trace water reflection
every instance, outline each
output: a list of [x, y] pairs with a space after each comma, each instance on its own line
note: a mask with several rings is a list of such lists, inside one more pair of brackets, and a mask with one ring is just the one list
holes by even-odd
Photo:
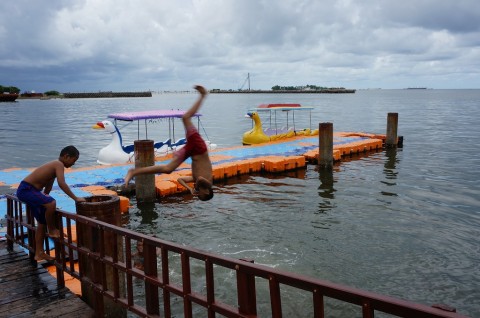
[[318, 168], [317, 166], [317, 171], [319, 172], [319, 176], [320, 184], [318, 188], [319, 192], [318, 192], [320, 196], [326, 199], [334, 199], [334, 191], [335, 193], [334, 185], [333, 172], [333, 168]]
[[387, 160], [386, 161], [384, 165], [384, 172], [386, 176], [387, 179], [397, 179], [397, 176], [398, 172], [396, 172], [396, 164], [400, 162], [397, 159], [397, 151], [399, 151], [395, 148], [387, 148], [385, 152]]
[[333, 173], [333, 167], [320, 167], [316, 166], [315, 171], [318, 171], [319, 175], [320, 184], [318, 188], [318, 193], [320, 197], [324, 199], [319, 202], [319, 212], [324, 213], [330, 210], [334, 207], [333, 201], [335, 198], [334, 193], [335, 193]]
[[[383, 171], [385, 175], [385, 180], [381, 180], [380, 182], [385, 185], [390, 187], [395, 186], [398, 184], [394, 181], [398, 178], [398, 172], [396, 169], [396, 167], [399, 162], [397, 158], [397, 154], [398, 148], [389, 148], [385, 150], [386, 161], [385, 162]], [[382, 189], [381, 193], [382, 195], [391, 196], [397, 196], [397, 194], [393, 192], [389, 191], [383, 191]]]
[[140, 223], [142, 224], [153, 225], [156, 220], [158, 219], [159, 215], [156, 210], [156, 202], [137, 202], [137, 208], [138, 210], [137, 215], [142, 217]]

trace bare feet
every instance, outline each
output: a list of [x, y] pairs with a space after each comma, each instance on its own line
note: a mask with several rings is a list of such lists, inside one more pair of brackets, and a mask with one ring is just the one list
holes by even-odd
[[58, 238], [60, 237], [60, 233], [58, 229], [54, 229], [50, 230], [49, 228], [48, 233], [49, 237], [54, 238]]
[[53, 261], [55, 258], [47, 254], [43, 251], [38, 254], [35, 254], [34, 260], [35, 259], [37, 261], [45, 260], [48, 261]]
[[204, 87], [199, 85], [195, 85], [194, 87], [202, 96], [206, 96], [207, 95], [207, 91]]

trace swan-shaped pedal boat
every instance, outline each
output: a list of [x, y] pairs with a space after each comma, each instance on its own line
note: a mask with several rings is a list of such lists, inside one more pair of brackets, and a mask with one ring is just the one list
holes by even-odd
[[[311, 129], [296, 130], [292, 127], [288, 128], [288, 127], [280, 129], [270, 128], [263, 129], [261, 119], [259, 115], [259, 111], [269, 111], [270, 113], [278, 111], [287, 111], [308, 110], [314, 109], [311, 107], [303, 107], [298, 104], [263, 104], [248, 113], [245, 117], [253, 119], [253, 128], [243, 134], [243, 138], [242, 141], [243, 145], [248, 145], [259, 144], [279, 140], [290, 138], [296, 136], [312, 136], [318, 134], [318, 129], [311, 131]], [[276, 113], [275, 115], [275, 121], [276, 119]]]
[[[93, 129], [102, 129], [111, 134], [112, 138], [109, 144], [101, 149], [98, 155], [97, 162], [102, 165], [109, 165], [114, 164], [134, 162], [134, 145], [124, 146], [122, 136], [118, 128], [109, 120], [106, 120], [99, 122], [92, 126]], [[186, 138], [182, 138], [172, 145], [170, 138], [162, 142], [158, 142], [154, 144], [155, 155], [160, 156], [181, 148], [186, 144]]]
[[133, 154], [133, 144], [125, 148], [122, 144], [122, 137], [120, 132], [118, 129], [111, 121], [106, 120], [99, 122], [92, 126], [93, 129], [103, 129], [107, 132], [111, 134], [112, 138], [110, 143], [105, 147], [100, 150], [98, 156], [97, 161], [99, 164], [106, 165], [122, 163], [132, 162], [134, 157]]

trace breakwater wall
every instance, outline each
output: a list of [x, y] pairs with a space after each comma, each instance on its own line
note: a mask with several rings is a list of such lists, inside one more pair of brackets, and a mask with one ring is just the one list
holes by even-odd
[[65, 93], [63, 94], [64, 98], [107, 98], [128, 97], [152, 97], [152, 93], [150, 91], [146, 92], [107, 92], [85, 93]]
[[210, 93], [215, 94], [273, 94], [336, 94], [355, 93], [356, 89], [333, 89], [311, 90], [219, 90], [213, 89], [215, 90], [210, 90]]

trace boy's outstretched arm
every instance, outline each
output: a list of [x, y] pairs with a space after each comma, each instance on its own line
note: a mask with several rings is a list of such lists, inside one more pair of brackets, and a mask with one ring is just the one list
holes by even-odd
[[181, 177], [176, 180], [183, 186], [192, 194], [194, 194], [194, 189], [190, 187], [187, 183], [195, 182], [192, 176], [187, 176], [189, 177]]
[[55, 173], [57, 180], [57, 182], [59, 186], [65, 194], [66, 194], [76, 202], [82, 202], [86, 201], [85, 198], [79, 197], [76, 196], [72, 191], [68, 185], [65, 180], [64, 172], [64, 168], [63, 164], [59, 161], [56, 161], [55, 166]]

